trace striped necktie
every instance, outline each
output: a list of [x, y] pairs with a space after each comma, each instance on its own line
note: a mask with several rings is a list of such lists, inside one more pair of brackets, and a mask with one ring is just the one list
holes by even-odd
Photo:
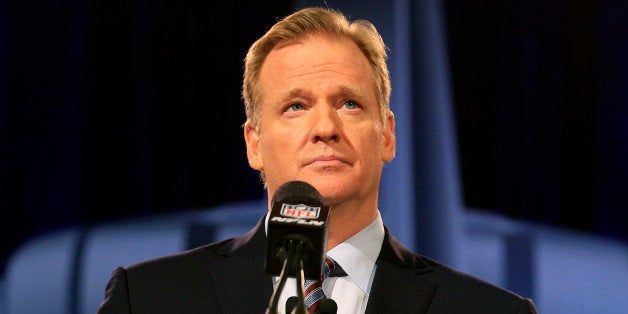
[[324, 265], [323, 277], [319, 280], [306, 279], [304, 285], [305, 290], [304, 292], [305, 298], [304, 302], [307, 309], [308, 313], [314, 313], [319, 306], [326, 297], [322, 289], [322, 282], [325, 278], [332, 277], [342, 277], [347, 275], [344, 271], [335, 261], [328, 257], [326, 257]]

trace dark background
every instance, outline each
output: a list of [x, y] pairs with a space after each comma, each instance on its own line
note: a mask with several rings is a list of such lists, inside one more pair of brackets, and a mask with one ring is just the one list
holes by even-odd
[[592, 1], [485, 1], [451, 1], [446, 1], [446, 15], [454, 92], [465, 202], [469, 206], [494, 210], [511, 216], [628, 239], [628, 120], [628, 2], [619, 0]]
[[[204, 208], [231, 201], [260, 198], [265, 194], [257, 174], [247, 166], [241, 126], [245, 116], [240, 96], [242, 61], [247, 47], [278, 18], [292, 11], [292, 1], [123, 1], [119, 0], [61, 1], [12, 0], [0, 5], [0, 267], [16, 247], [29, 238], [55, 229], [141, 215]], [[446, 1], [444, 6], [465, 205], [513, 217], [628, 240], [625, 219], [628, 206], [628, 105], [625, 101], [628, 87], [626, 1], [617, 0], [595, 1], [536, 1]]]

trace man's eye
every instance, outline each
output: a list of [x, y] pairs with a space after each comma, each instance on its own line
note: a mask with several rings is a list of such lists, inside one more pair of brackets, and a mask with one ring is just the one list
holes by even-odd
[[344, 107], [346, 107], [348, 109], [354, 109], [359, 108], [359, 106], [356, 102], [352, 101], [348, 101], [344, 103]]
[[287, 109], [287, 111], [299, 111], [304, 109], [303, 105], [299, 104], [291, 104]]

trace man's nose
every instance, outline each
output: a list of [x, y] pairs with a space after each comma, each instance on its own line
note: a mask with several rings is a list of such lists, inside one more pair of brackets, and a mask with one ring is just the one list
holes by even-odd
[[315, 113], [312, 117], [312, 138], [314, 142], [321, 141], [325, 142], [332, 141], [338, 142], [340, 135], [340, 127], [341, 121], [336, 110], [333, 106], [325, 104], [317, 106], [314, 110]]

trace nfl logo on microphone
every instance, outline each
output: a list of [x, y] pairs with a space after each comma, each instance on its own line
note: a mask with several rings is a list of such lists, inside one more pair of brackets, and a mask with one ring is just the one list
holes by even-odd
[[321, 207], [313, 207], [302, 204], [294, 205], [296, 204], [288, 204], [284, 203], [282, 206], [280, 215], [297, 218], [311, 219], [315, 219], [319, 217]]

